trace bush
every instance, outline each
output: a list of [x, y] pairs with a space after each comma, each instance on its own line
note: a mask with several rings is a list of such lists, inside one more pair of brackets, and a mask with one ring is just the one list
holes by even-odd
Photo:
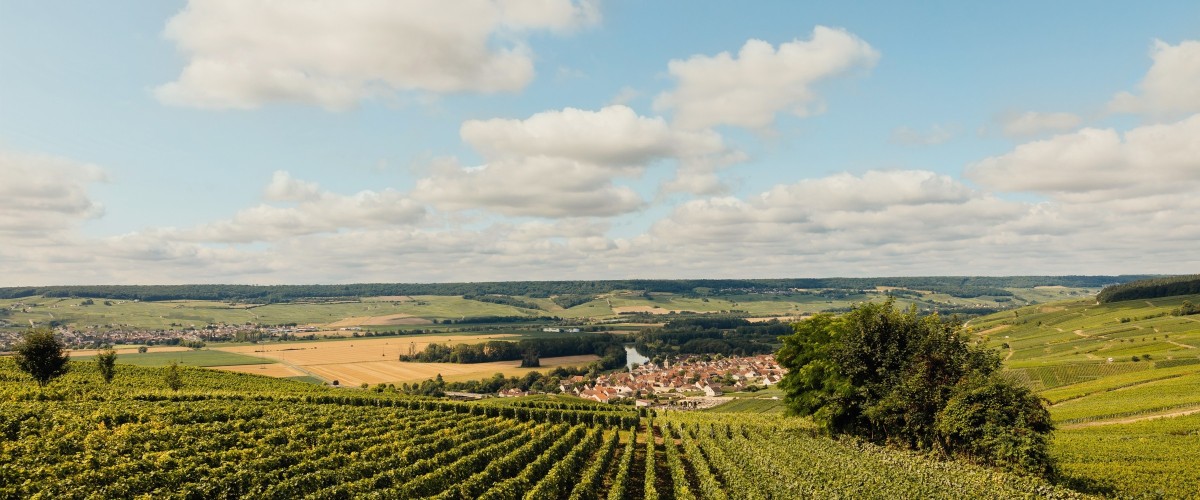
[[22, 337], [13, 347], [13, 354], [19, 368], [33, 377], [40, 386], [44, 386], [52, 379], [66, 373], [69, 368], [68, 363], [69, 355], [65, 353], [66, 346], [62, 341], [56, 338], [51, 330], [43, 328], [26, 331]]
[[1054, 469], [1046, 448], [1052, 428], [1042, 401], [1027, 390], [998, 379], [999, 355], [981, 345], [972, 345], [956, 321], [945, 321], [936, 315], [919, 317], [915, 308], [897, 312], [891, 300], [883, 304], [865, 304], [838, 318], [824, 313], [796, 325], [794, 334], [783, 338], [784, 344], [775, 357], [788, 371], [779, 386], [785, 391], [789, 413], [809, 416], [829, 434], [850, 434], [874, 442], [965, 457], [973, 461], [1041, 475]]
[[1048, 475], [1053, 472], [1052, 461], [1048, 454], [1049, 436], [1053, 429], [1051, 418], [1041, 399], [1031, 391], [999, 376], [994, 375], [985, 379], [972, 379], [961, 384], [938, 416], [938, 430], [944, 451], [967, 460], [997, 466], [1011, 471]]

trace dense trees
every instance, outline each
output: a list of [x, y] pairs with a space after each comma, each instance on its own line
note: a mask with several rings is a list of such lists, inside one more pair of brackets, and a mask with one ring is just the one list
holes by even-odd
[[1181, 295], [1200, 294], [1200, 275], [1187, 275], [1134, 281], [1106, 287], [1097, 296], [1097, 302], [1104, 303], [1140, 299], [1147, 299]]
[[595, 354], [601, 357], [601, 363], [606, 370], [625, 364], [625, 354], [620, 339], [612, 335], [587, 335], [589, 336], [534, 339], [527, 339], [516, 342], [506, 341], [491, 341], [474, 344], [459, 344], [452, 347], [441, 344], [430, 344], [422, 352], [411, 355], [399, 355], [400, 361], [467, 363], [475, 363], [520, 360], [532, 362], [538, 358]]
[[40, 386], [45, 386], [50, 380], [67, 372], [69, 355], [65, 353], [66, 345], [48, 329], [40, 328], [25, 332], [20, 340], [13, 348], [13, 354], [19, 368], [34, 378]]
[[874, 442], [937, 452], [1019, 471], [1042, 474], [1052, 470], [1046, 447], [1052, 427], [1048, 413], [1037, 395], [998, 376], [1000, 360], [994, 352], [968, 342], [955, 321], [946, 321], [937, 316], [918, 317], [915, 310], [897, 311], [891, 301], [881, 304], [864, 304], [840, 318], [822, 314], [796, 325], [794, 334], [784, 338], [784, 347], [776, 354], [780, 364], [789, 370], [780, 385], [786, 392], [790, 412], [809, 416], [828, 433], [857, 435]]

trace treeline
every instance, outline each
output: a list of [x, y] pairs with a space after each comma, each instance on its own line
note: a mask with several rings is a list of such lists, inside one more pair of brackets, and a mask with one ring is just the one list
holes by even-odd
[[551, 300], [557, 305], [565, 309], [567, 309], [590, 302], [596, 298], [592, 295], [574, 295], [568, 294], [554, 296]]
[[749, 355], [773, 352], [778, 345], [779, 337], [792, 334], [792, 325], [773, 320], [769, 322], [753, 323], [741, 318], [725, 317], [713, 317], [709, 318], [688, 318], [672, 320], [661, 328], [642, 331], [637, 337], [638, 350], [652, 354], [665, 353], [698, 354]]
[[463, 299], [496, 304], [507, 305], [519, 308], [539, 310], [542, 310], [542, 307], [536, 303], [515, 298], [507, 295], [484, 295], [469, 294], [463, 295]]
[[168, 285], [85, 285], [0, 288], [0, 298], [9, 299], [41, 295], [49, 297], [89, 297], [125, 300], [159, 301], [168, 300], [210, 300], [264, 303], [287, 302], [309, 299], [348, 298], [403, 295], [476, 296], [500, 295], [545, 298], [556, 296], [590, 296], [620, 290], [643, 290], [649, 292], [687, 294], [710, 293], [763, 292], [788, 290], [793, 288], [858, 290], [884, 286], [900, 287], [934, 291], [960, 297], [974, 297], [984, 295], [1004, 296], [1009, 294], [1002, 288], [1028, 288], [1036, 286], [1098, 287], [1153, 277], [1139, 274], [1135, 276], [1024, 276], [1002, 277], [919, 277], [756, 279], [555, 281], [528, 281], [461, 283], [380, 283], [333, 285], [240, 285], [218, 284]]
[[399, 361], [442, 363], [477, 363], [522, 360], [524, 366], [536, 366], [538, 358], [585, 355], [595, 355], [600, 356], [600, 369], [613, 369], [625, 364], [625, 352], [622, 344], [616, 336], [610, 334], [573, 337], [528, 339], [515, 342], [507, 341], [490, 341], [482, 343], [448, 346], [441, 344], [430, 344], [422, 352], [411, 355], [399, 355]]
[[513, 323], [540, 322], [557, 322], [562, 321], [562, 318], [554, 316], [475, 316], [456, 319], [433, 320], [435, 324], [490, 324]]
[[1181, 276], [1141, 280], [1105, 287], [1097, 296], [1097, 300], [1101, 303], [1157, 298], [1182, 295], [1200, 294], [1200, 275], [1187, 275]]

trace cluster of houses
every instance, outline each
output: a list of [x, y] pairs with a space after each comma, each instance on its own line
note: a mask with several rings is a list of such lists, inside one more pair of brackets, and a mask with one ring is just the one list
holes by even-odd
[[752, 386], [767, 387], [779, 383], [785, 372], [771, 354], [754, 356], [708, 359], [698, 356], [685, 357], [671, 361], [664, 361], [660, 364], [648, 363], [635, 367], [632, 371], [601, 375], [590, 385], [581, 387], [571, 379], [564, 380], [561, 390], [583, 398], [607, 403], [619, 398], [636, 399], [639, 406], [650, 406], [657, 400], [673, 400], [698, 395], [717, 397], [726, 392], [742, 391]]

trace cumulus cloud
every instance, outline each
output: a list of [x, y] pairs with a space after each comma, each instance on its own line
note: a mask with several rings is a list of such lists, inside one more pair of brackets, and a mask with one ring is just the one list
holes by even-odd
[[107, 180], [106, 173], [97, 166], [51, 156], [4, 151], [0, 150], [0, 208], [0, 233], [46, 234], [69, 228], [86, 219], [103, 216], [103, 207], [91, 199], [88, 189], [91, 184]]
[[1006, 137], [1015, 138], [1028, 138], [1055, 132], [1062, 132], [1074, 129], [1082, 123], [1082, 119], [1075, 114], [1064, 112], [1056, 112], [1046, 113], [1030, 111], [1024, 113], [1007, 115], [1000, 117], [1002, 132]]
[[1047, 194], [1066, 199], [1083, 200], [1151, 196], [1200, 188], [1200, 114], [1175, 123], [1143, 126], [1121, 133], [1111, 129], [1086, 128], [1080, 131], [1020, 145], [1007, 154], [988, 158], [968, 166], [966, 173], [967, 177], [990, 188], [1005, 191], [1023, 191]]
[[784, 43], [775, 48], [768, 42], [752, 39], [747, 41], [736, 56], [723, 52], [714, 56], [696, 55], [686, 60], [672, 60], [668, 66], [669, 74], [678, 81], [675, 89], [659, 95], [653, 104], [658, 111], [673, 110], [676, 123], [683, 127], [696, 129], [725, 124], [761, 130], [770, 126], [779, 112], [787, 112], [803, 117], [819, 112], [821, 103], [813, 88], [814, 84], [857, 68], [872, 68], [879, 58], [879, 53], [866, 42], [845, 30], [816, 26], [809, 40]]
[[681, 170], [689, 169], [709, 173], [739, 157], [728, 150], [719, 135], [711, 131], [682, 131], [674, 129], [661, 118], [642, 117], [624, 105], [613, 105], [594, 111], [570, 108], [539, 113], [523, 120], [498, 119], [466, 122], [461, 128], [462, 139], [486, 158], [486, 164], [469, 167], [454, 164], [438, 166], [429, 177], [419, 180], [413, 196], [444, 210], [487, 209], [504, 215], [549, 217], [612, 216], [637, 210], [646, 205], [644, 199], [630, 187], [617, 184], [618, 179], [639, 178], [650, 164], [667, 159], [677, 160]]
[[352, 2], [317, 0], [276, 1], [264, 0], [191, 0], [185, 9], [169, 21], [164, 33], [188, 60], [178, 79], [154, 90], [159, 100], [167, 104], [208, 108], [254, 108], [270, 102], [294, 102], [317, 105], [332, 110], [345, 109], [366, 98], [402, 91], [449, 92], [502, 92], [523, 89], [534, 76], [533, 56], [521, 36], [536, 31], [566, 32], [597, 21], [600, 13], [590, 1], [554, 0], [520, 1], [513, 0], [415, 1], [364, 0]]
[[1109, 104], [1109, 109], [1115, 112], [1139, 114], [1161, 119], [1176, 118], [1200, 111], [1200, 41], [1185, 41], [1177, 45], [1171, 45], [1160, 40], [1156, 40], [1150, 53], [1153, 63], [1149, 71], [1138, 85], [1139, 93], [1121, 92], [1115, 95]]
[[297, 202], [291, 206], [278, 206], [265, 203], [239, 211], [231, 219], [210, 223], [178, 233], [180, 237], [191, 241], [244, 243], [259, 241], [277, 241], [291, 236], [338, 231], [349, 228], [382, 227], [413, 224], [422, 220], [427, 213], [424, 206], [393, 190], [364, 191], [348, 196], [320, 190], [317, 184], [294, 179], [287, 172], [277, 171], [265, 190], [264, 197], [269, 201]]

